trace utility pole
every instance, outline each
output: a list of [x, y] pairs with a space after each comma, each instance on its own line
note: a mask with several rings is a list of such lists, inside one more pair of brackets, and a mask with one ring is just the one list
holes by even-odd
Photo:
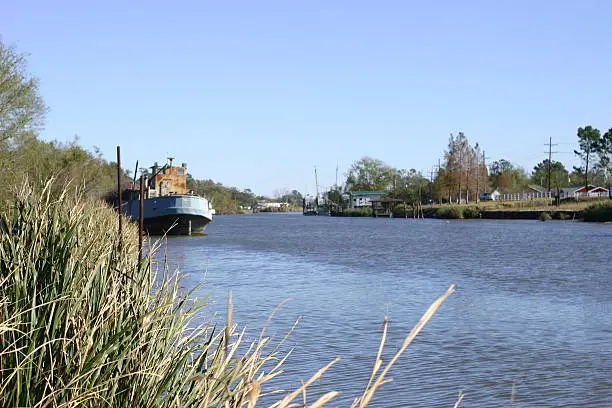
[[548, 194], [549, 198], [552, 198], [551, 190], [552, 161], [552, 154], [558, 152], [553, 152], [552, 150], [552, 146], [557, 146], [557, 144], [553, 144], [552, 141], [552, 137], [549, 137], [549, 143], [544, 145], [549, 147], [548, 148], [548, 167], [547, 171], [548, 175], [548, 181], [547, 185], [548, 189]]
[[553, 144], [552, 141], [552, 137], [549, 137], [549, 143], [545, 144], [545, 146], [548, 146], [548, 167], [547, 171], [548, 175], [548, 191], [550, 195], [551, 189], [551, 183], [552, 163], [552, 154], [558, 152], [553, 152], [552, 150], [552, 146], [557, 146], [557, 144]]
[[[483, 149], [482, 156], [482, 163], [483, 167], [485, 170], [486, 172], [486, 160], [487, 158], [485, 154], [485, 152]], [[484, 183], [487, 180], [483, 180]], [[485, 185], [486, 187], [486, 182]], [[480, 172], [479, 173], [480, 175]]]

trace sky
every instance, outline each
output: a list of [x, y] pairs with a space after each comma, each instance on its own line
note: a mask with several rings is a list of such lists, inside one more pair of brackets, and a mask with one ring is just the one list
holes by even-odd
[[124, 166], [132, 171], [138, 159], [141, 166], [173, 156], [176, 162], [186, 162], [191, 175], [267, 195], [286, 188], [314, 194], [316, 165], [320, 187], [333, 185], [338, 165], [340, 182], [352, 163], [367, 155], [399, 168], [416, 169], [427, 174], [443, 155], [450, 133], [464, 132], [471, 143], [479, 142], [489, 162], [503, 158], [529, 170], [546, 157], [549, 136], [555, 144], [553, 157], [570, 167], [577, 163], [574, 154], [577, 127], [591, 125], [605, 131], [612, 127], [612, 5], [610, 1], [525, 0], [349, 1], [114, 1], [64, 1], [0, 0], [0, 35], [3, 41], [28, 54], [29, 71], [40, 79], [40, 92], [50, 109], [41, 138], [68, 142], [77, 135], [85, 148], [99, 147], [107, 160], [114, 160], [116, 146], [120, 144]]

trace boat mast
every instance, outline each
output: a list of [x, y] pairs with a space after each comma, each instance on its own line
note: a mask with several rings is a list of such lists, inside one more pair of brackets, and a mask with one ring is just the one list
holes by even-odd
[[315, 178], [316, 197], [318, 199], [319, 196], [318, 183], [317, 169], [316, 166], [314, 166]]
[[338, 188], [338, 165], [337, 163], [336, 169], [335, 186], [336, 191]]

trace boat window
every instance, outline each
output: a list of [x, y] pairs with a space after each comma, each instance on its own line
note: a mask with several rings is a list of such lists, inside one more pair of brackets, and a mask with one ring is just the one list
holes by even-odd
[[184, 168], [178, 168], [177, 171], [177, 175], [184, 175], [185, 173], [185, 172]]

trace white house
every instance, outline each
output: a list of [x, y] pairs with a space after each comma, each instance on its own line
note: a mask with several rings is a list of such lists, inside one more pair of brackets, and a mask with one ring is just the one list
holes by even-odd
[[[586, 186], [575, 186], [563, 188], [559, 188], [559, 198], [563, 199], [564, 198], [592, 197], [606, 197], [610, 194], [607, 188], [590, 185]], [[556, 194], [556, 191], [553, 190], [553, 193]]]
[[283, 207], [288, 205], [288, 203], [274, 202], [260, 202], [262, 203], [257, 203], [257, 207], [259, 208], [266, 209], [279, 209]]
[[388, 193], [385, 191], [375, 191], [362, 190], [358, 191], [353, 191], [349, 192], [348, 197], [348, 204], [349, 208], [371, 207], [372, 200], [379, 200]]
[[482, 201], [495, 201], [499, 199], [501, 194], [500, 193], [496, 188], [493, 192], [481, 192], [479, 195], [479, 199]]

